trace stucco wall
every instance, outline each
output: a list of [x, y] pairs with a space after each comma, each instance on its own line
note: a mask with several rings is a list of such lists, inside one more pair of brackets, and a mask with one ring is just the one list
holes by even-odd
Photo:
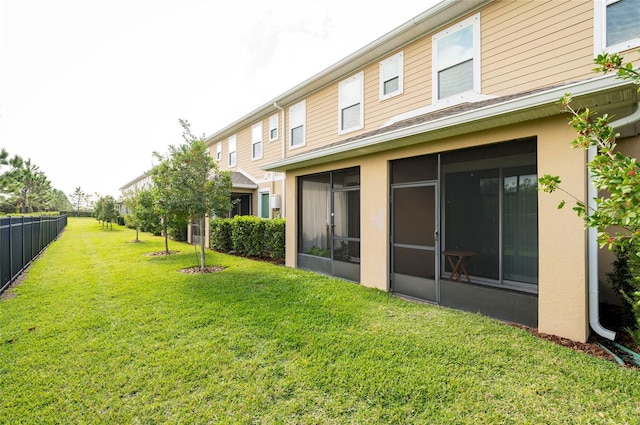
[[[361, 166], [361, 285], [385, 290], [389, 290], [389, 186], [388, 161], [395, 159], [535, 136], [538, 138], [538, 175], [547, 173], [560, 175], [563, 180], [563, 187], [578, 196], [585, 196], [586, 158], [583, 151], [571, 149], [569, 143], [573, 136], [565, 117], [557, 117], [439, 141], [386, 152], [288, 172], [287, 187], [287, 245], [286, 264], [295, 268], [297, 247], [296, 232], [296, 176], [355, 166]], [[539, 331], [581, 341], [588, 338], [586, 270], [586, 234], [582, 222], [569, 207], [562, 210], [556, 208], [563, 195], [539, 193]]]

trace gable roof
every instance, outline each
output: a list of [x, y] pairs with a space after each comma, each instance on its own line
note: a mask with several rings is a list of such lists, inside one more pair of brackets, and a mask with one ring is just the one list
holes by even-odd
[[253, 189], [257, 189], [258, 185], [246, 175], [241, 171], [232, 171], [231, 176], [232, 188]]
[[559, 99], [567, 92], [572, 93], [574, 108], [599, 107], [599, 112], [612, 111], [622, 111], [626, 114], [632, 113], [638, 98], [635, 84], [618, 79], [614, 74], [605, 76], [568, 84], [564, 84], [471, 103], [465, 103], [409, 118], [378, 129], [276, 161], [260, 168], [267, 171], [285, 171], [328, 162], [427, 142], [556, 115], [565, 113], [558, 103]]

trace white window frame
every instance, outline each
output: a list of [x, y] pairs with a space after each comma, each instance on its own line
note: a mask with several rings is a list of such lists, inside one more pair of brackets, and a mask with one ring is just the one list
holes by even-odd
[[[270, 197], [271, 197], [269, 189], [259, 189], [258, 192], [258, 216], [261, 218], [271, 218], [271, 214]], [[263, 198], [263, 194], [267, 193], [265, 194], [269, 195], [267, 197], [267, 201], [269, 209], [268, 216], [266, 217], [262, 217]]]
[[[364, 128], [364, 72], [362, 71], [342, 81], [338, 85], [338, 95], [339, 99], [338, 114], [338, 134], [343, 134]], [[347, 128], [343, 128], [343, 110], [360, 104], [359, 113], [359, 122], [355, 125]], [[346, 90], [354, 87], [360, 91], [352, 98], [348, 97]]]
[[[258, 122], [252, 126], [251, 135], [252, 139], [251, 148], [251, 154], [252, 160], [257, 160], [262, 159], [263, 155], [263, 150], [264, 146], [262, 142], [263, 138], [262, 122]], [[256, 154], [256, 149], [259, 145], [260, 154]]]
[[229, 167], [233, 167], [237, 165], [237, 136], [233, 135], [229, 137], [228, 142], [228, 165]]
[[222, 157], [222, 142], [218, 142], [216, 145], [216, 152], [215, 159], [218, 161], [220, 161]]
[[621, 0], [594, 0], [594, 57], [604, 52], [611, 53], [618, 53], [626, 50], [635, 49], [640, 47], [640, 38], [635, 38], [607, 47], [606, 42], [607, 26], [606, 22], [607, 6], [618, 2]]
[[[279, 116], [277, 113], [269, 117], [269, 140], [270, 142], [278, 140], [279, 136]], [[275, 136], [274, 133], [274, 129], [275, 131]]]
[[[302, 147], [306, 145], [306, 101], [304, 100], [290, 107], [289, 108], [289, 148], [294, 149]], [[294, 145], [293, 144], [292, 130], [302, 127], [302, 142], [298, 144]]]
[[[480, 54], [480, 14], [478, 13], [436, 34], [432, 38], [432, 101], [434, 105], [456, 103], [476, 97], [481, 93], [481, 77]], [[469, 26], [472, 26], [473, 40], [473, 48], [472, 52], [473, 66], [473, 89], [450, 96], [439, 99], [438, 96], [439, 91], [438, 78], [438, 73], [440, 70], [438, 66], [438, 41], [443, 39]]]
[[[381, 101], [401, 94], [403, 93], [403, 53], [402, 51], [380, 62], [379, 67], [379, 96]], [[391, 80], [394, 78], [398, 78], [398, 89], [394, 91], [385, 94], [384, 89], [386, 82]], [[386, 66], [397, 62], [397, 73], [389, 75], [385, 79], [384, 71]]]

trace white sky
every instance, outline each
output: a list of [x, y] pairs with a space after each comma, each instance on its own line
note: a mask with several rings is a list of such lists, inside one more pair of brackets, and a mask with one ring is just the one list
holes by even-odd
[[168, 145], [182, 143], [179, 118], [188, 119], [194, 134], [210, 135], [423, 12], [438, 0], [402, 0], [382, 5], [362, 1], [324, 0], [223, 1], [217, 0], [0, 0], [0, 147], [31, 160], [45, 173], [55, 187], [69, 195], [78, 185], [86, 193], [119, 196], [119, 188], [151, 167], [152, 151], [166, 153]]

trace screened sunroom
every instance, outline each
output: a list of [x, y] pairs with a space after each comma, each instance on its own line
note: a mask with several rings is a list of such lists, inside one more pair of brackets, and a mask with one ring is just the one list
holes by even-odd
[[395, 293], [461, 309], [480, 312], [508, 320], [529, 324], [537, 323], [538, 261], [538, 232], [536, 139], [532, 138], [460, 150], [394, 160], [390, 162], [391, 220], [391, 290]]

